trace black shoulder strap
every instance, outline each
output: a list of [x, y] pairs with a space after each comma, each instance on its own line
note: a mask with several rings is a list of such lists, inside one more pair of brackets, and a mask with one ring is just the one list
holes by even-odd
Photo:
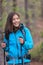
[[24, 27], [24, 25], [22, 24], [20, 24], [20, 30], [22, 33], [24, 37], [24, 42], [26, 39], [26, 33]]

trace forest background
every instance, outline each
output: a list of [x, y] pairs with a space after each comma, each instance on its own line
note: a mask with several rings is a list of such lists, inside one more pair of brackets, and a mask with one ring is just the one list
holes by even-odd
[[[0, 0], [0, 43], [1, 45], [1, 43], [3, 40], [3, 34], [6, 22], [7, 17], [9, 13], [13, 11], [18, 11], [16, 12], [20, 13], [21, 17], [21, 21], [29, 28], [32, 34], [34, 42], [34, 46], [33, 50], [30, 51], [31, 56], [32, 58], [31, 57], [32, 61], [43, 62], [43, 0]], [[2, 64], [3, 65], [4, 60], [1, 59], [4, 59], [3, 56], [3, 51], [0, 45], [0, 57], [1, 58], [0, 61], [0, 65]], [[2, 62], [2, 63], [1, 64], [1, 62]], [[1, 55], [2, 55], [2, 56], [1, 56]]]

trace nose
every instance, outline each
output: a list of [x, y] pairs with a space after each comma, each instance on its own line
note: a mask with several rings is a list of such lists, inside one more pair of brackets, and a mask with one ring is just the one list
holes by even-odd
[[17, 19], [16, 20], [17, 22]]
[[14, 20], [17, 21], [17, 19]]

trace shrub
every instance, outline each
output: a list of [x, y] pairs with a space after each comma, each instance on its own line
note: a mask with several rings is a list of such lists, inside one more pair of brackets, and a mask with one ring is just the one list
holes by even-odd
[[39, 61], [43, 62], [43, 41], [41, 44], [32, 50], [33, 51], [29, 53], [31, 53], [32, 60]]

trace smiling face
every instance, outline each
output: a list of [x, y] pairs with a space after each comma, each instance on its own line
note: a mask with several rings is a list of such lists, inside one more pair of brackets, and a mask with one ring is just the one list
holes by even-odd
[[16, 13], [13, 17], [12, 24], [13, 22], [13, 26], [18, 27], [20, 23], [20, 18]]

